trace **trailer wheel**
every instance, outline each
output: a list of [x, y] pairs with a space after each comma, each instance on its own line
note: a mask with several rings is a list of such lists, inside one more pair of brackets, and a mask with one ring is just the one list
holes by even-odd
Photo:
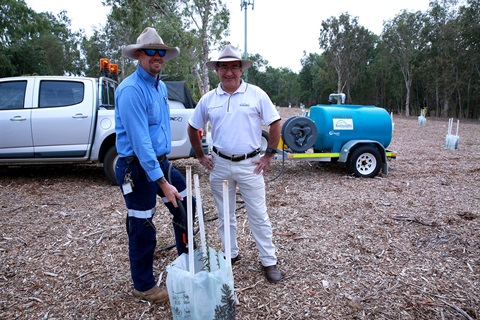
[[380, 171], [382, 163], [381, 156], [379, 152], [375, 147], [369, 146], [360, 146], [354, 150], [351, 154], [348, 159], [347, 166], [347, 171], [357, 177], [372, 178], [378, 175]]
[[261, 147], [260, 155], [261, 153], [261, 155], [265, 154], [265, 152], [268, 146], [269, 134], [270, 133], [265, 130], [262, 130]]
[[113, 185], [118, 185], [116, 178], [115, 170], [115, 166], [118, 158], [118, 154], [115, 146], [113, 146], [106, 152], [103, 163], [104, 172], [106, 176], [110, 181]]

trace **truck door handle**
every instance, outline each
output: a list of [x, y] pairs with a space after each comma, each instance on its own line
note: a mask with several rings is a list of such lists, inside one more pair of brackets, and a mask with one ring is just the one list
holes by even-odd
[[83, 119], [81, 118], [85, 118], [89, 117], [85, 115], [79, 113], [79, 114], [74, 115], [73, 118], [78, 118]]
[[27, 119], [20, 116], [16, 116], [10, 119], [12, 121], [26, 121]]

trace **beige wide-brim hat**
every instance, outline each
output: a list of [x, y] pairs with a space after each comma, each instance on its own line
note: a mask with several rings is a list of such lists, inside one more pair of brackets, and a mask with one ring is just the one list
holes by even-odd
[[127, 45], [123, 50], [123, 54], [127, 57], [136, 60], [135, 51], [142, 49], [166, 49], [166, 54], [164, 58], [166, 60], [173, 59], [179, 55], [180, 51], [178, 47], [172, 47], [165, 45], [162, 39], [158, 34], [155, 29], [151, 27], [146, 27], [137, 39], [137, 43], [135, 44]]
[[214, 70], [217, 64], [217, 63], [224, 62], [240, 61], [242, 64], [242, 69], [245, 70], [249, 68], [253, 65], [253, 62], [249, 60], [245, 60], [241, 59], [241, 57], [240, 53], [236, 48], [231, 45], [226, 45], [219, 54], [217, 59], [206, 62], [207, 67], [213, 70]]

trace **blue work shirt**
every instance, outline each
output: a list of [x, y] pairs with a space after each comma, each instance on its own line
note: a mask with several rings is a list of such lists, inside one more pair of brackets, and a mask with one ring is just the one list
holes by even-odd
[[158, 156], [169, 154], [171, 149], [170, 109], [168, 103], [168, 92], [165, 84], [153, 77], [139, 65], [136, 71], [120, 83], [115, 93], [115, 118], [116, 146], [119, 157], [136, 156], [151, 181], [155, 181], [164, 176], [157, 159]]

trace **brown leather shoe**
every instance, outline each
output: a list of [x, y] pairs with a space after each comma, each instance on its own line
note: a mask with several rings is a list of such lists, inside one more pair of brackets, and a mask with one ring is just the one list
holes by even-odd
[[267, 280], [271, 283], [278, 283], [282, 278], [281, 272], [280, 272], [276, 266], [277, 265], [275, 265], [271, 266], [263, 267], [265, 276]]
[[240, 254], [239, 253], [236, 257], [232, 258], [231, 259], [231, 263], [232, 265], [242, 259], [241, 258]]
[[139, 291], [135, 289], [133, 291], [133, 295], [143, 300], [145, 300], [149, 301], [153, 303], [164, 303], [168, 301], [168, 292], [169, 291], [160, 289], [159, 287], [155, 285], [154, 287], [149, 290], [145, 291]]

